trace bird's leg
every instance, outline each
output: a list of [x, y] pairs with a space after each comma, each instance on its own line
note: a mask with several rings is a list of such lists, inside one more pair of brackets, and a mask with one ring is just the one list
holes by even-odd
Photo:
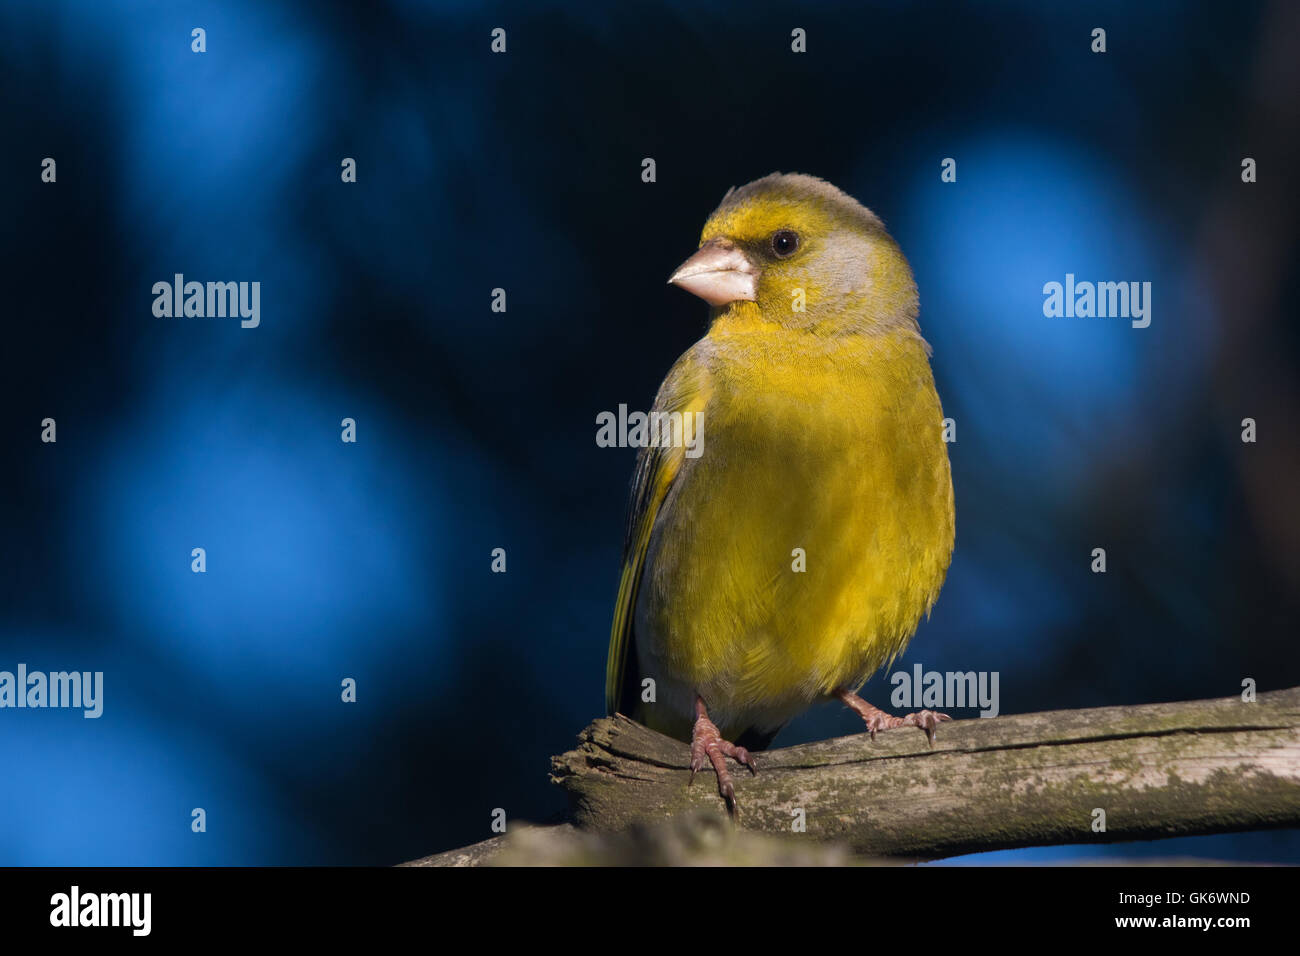
[[899, 717], [890, 715], [872, 705], [850, 690], [840, 688], [834, 695], [862, 718], [873, 740], [878, 730], [883, 730], [906, 726], [913, 726], [925, 730], [930, 748], [934, 745], [937, 724], [952, 719], [946, 714], [925, 710]]
[[710, 762], [717, 775], [719, 792], [724, 799], [729, 813], [734, 819], [737, 815], [733, 783], [724, 758], [730, 757], [750, 770], [753, 775], [757, 773], [755, 761], [747, 750], [724, 740], [717, 726], [709, 719], [703, 699], [697, 695], [695, 704], [696, 718], [693, 726], [691, 748], [691, 772], [688, 785], [693, 782], [696, 773], [703, 768], [706, 759]]

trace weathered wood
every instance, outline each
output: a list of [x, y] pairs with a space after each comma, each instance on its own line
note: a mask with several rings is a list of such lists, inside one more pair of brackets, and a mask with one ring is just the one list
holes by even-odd
[[[1238, 698], [1013, 715], [943, 724], [933, 752], [921, 732], [908, 727], [881, 733], [874, 742], [863, 734], [761, 753], [756, 778], [738, 767], [734, 773], [742, 828], [790, 835], [796, 809], [805, 811], [807, 838], [843, 843], [858, 855], [925, 858], [1032, 845], [1102, 842], [1300, 826], [1300, 688], [1263, 694], [1249, 704]], [[552, 779], [567, 790], [575, 824], [584, 831], [614, 831], [654, 824], [691, 812], [725, 815], [713, 774], [706, 768], [688, 788], [688, 746], [620, 717], [597, 720], [579, 736], [579, 748], [552, 759]], [[1105, 832], [1092, 829], [1097, 809], [1105, 811]]]
[[843, 846], [738, 830], [714, 814], [685, 815], [653, 826], [634, 826], [620, 832], [587, 832], [566, 824], [546, 826], [512, 825], [508, 835], [403, 864], [408, 867], [540, 866], [837, 866], [879, 862], [853, 858]]
[[[498, 836], [471, 845], [443, 852], [400, 864], [401, 867], [474, 867], [486, 865], [493, 862], [499, 857], [506, 842], [506, 836]], [[571, 827], [565, 826], [564, 829], [571, 831]]]

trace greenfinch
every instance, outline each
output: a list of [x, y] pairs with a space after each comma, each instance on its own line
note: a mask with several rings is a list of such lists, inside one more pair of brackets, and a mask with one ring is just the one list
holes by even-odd
[[903, 650], [940, 593], [954, 546], [955, 510], [941, 407], [918, 322], [919, 298], [910, 266], [878, 217], [830, 183], [800, 174], [773, 174], [729, 191], [704, 225], [699, 248], [668, 280], [710, 304], [709, 330], [671, 367], [656, 397], [653, 413], [694, 415], [702, 442], [690, 455], [684, 442], [658, 441], [641, 448], [636, 467], [606, 674], [606, 708], [691, 743], [691, 776], [711, 763], [728, 810], [735, 813], [735, 795], [725, 757], [757, 771], [751, 751], [764, 748], [785, 723], [817, 701], [836, 697], [859, 713], [870, 732], [907, 725], [923, 728], [933, 745], [935, 725], [948, 717], [931, 711], [891, 717], [860, 698], [855, 691]]

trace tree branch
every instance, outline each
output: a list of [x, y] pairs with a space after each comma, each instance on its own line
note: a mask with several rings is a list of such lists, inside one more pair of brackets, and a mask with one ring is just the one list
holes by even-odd
[[[762, 753], [756, 778], [739, 768], [735, 774], [741, 828], [790, 835], [797, 810], [805, 811], [807, 837], [844, 844], [860, 855], [924, 858], [1033, 845], [1104, 842], [1300, 826], [1300, 688], [1263, 694], [1251, 704], [1237, 698], [1004, 716], [944, 723], [934, 751], [926, 749], [924, 734], [910, 728], [882, 732], [873, 743], [866, 733]], [[581, 734], [579, 748], [552, 759], [552, 779], [567, 790], [575, 825], [584, 831], [619, 831], [672, 819], [688, 812], [724, 814], [712, 772], [706, 771], [688, 788], [689, 747], [621, 717], [599, 719]], [[1093, 831], [1097, 809], [1105, 812], [1105, 832]]]

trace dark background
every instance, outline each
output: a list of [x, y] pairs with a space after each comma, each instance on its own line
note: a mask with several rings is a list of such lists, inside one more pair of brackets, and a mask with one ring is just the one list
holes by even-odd
[[[1297, 505], [1296, 173], [1300, 136], [1300, 18], [1293, 3], [874, 4], [546, 3], [66, 2], [1, 6], [5, 319], [0, 368], [0, 669], [105, 671], [104, 717], [57, 710], [0, 710], [0, 864], [392, 863], [485, 838], [496, 806], [515, 820], [544, 820], [564, 806], [547, 765], [602, 708], [604, 662], [634, 450], [597, 448], [595, 415], [624, 403], [645, 410], [670, 363], [704, 332], [705, 306], [664, 283], [727, 188], [779, 169], [824, 176], [881, 214], [913, 263], [944, 412], [956, 420], [957, 549], [943, 596], [897, 668], [999, 671], [1003, 712], [1236, 695], [1248, 676], [1264, 691], [1299, 684], [1300, 509]], [[151, 287], [179, 271], [194, 280], [262, 282], [262, 326], [243, 330], [236, 319], [154, 318]], [[1155, 844], [1025, 850], [993, 859], [1052, 860], [1149, 853], [1300, 862], [1300, 838], [1287, 831]], [[1152, 323], [1043, 317], [1043, 283], [1082, 279], [1153, 282]], [[790, 725], [777, 744], [861, 730], [853, 714], [828, 704]], [[886, 707], [891, 687], [882, 674], [863, 693]], [[357, 419], [359, 443], [340, 443], [341, 418]], [[190, 573], [191, 548], [207, 548], [208, 573]], [[340, 183], [342, 157], [358, 160], [358, 183]], [[1092, 548], [1107, 548], [1108, 573], [1089, 572]], [[790, 53], [791, 28], [807, 29], [808, 53]], [[508, 573], [489, 573], [494, 547], [508, 549]], [[358, 680], [358, 703], [339, 702], [342, 678]], [[508, 53], [488, 51], [495, 26], [508, 29]], [[58, 420], [58, 444], [40, 443], [44, 417]], [[958, 182], [940, 182], [942, 158], [958, 159]], [[1258, 160], [1259, 182], [1240, 182], [1244, 156]], [[1242, 418], [1257, 419], [1258, 443], [1240, 442]], [[191, 53], [191, 28], [207, 29], [207, 53]], [[492, 288], [507, 289], [508, 312], [489, 311]], [[190, 832], [192, 808], [207, 810], [208, 833]], [[1089, 51], [1095, 26], [1107, 29], [1108, 53]], [[45, 156], [57, 159], [58, 183], [39, 181]], [[657, 160], [658, 182], [641, 182], [642, 158]]]

